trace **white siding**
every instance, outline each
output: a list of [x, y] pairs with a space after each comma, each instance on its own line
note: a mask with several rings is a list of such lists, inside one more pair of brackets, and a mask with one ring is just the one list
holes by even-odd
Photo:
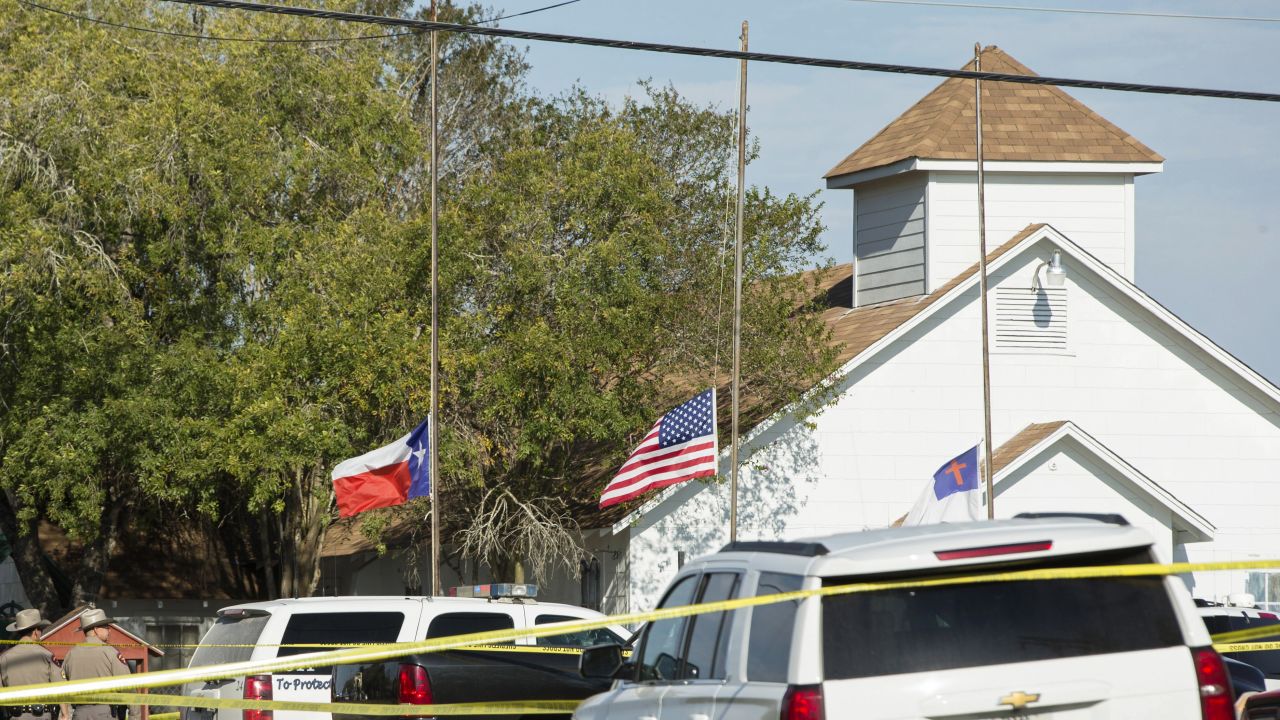
[[925, 293], [925, 205], [926, 177], [918, 172], [868, 183], [857, 188], [855, 196], [856, 305], [862, 306]]
[[[988, 251], [998, 247], [1031, 223], [1048, 223], [1128, 279], [1133, 280], [1133, 176], [1124, 174], [1068, 174], [990, 173], [986, 174], [985, 204]], [[928, 275], [930, 287], [938, 287], [976, 263], [978, 258], [976, 177], [973, 173], [939, 172], [929, 172], [929, 220]]]
[[[1163, 556], [1200, 561], [1274, 557], [1280, 545], [1280, 420], [1275, 403], [1241, 387], [1205, 356], [1065, 257], [1070, 307], [1071, 354], [992, 353], [993, 435], [997, 446], [1033, 422], [1070, 420], [1216, 526], [1214, 542], [1183, 545], [1168, 535], [1158, 540]], [[972, 291], [854, 371], [843, 383], [839, 401], [807, 425], [787, 422], [747, 448], [742, 494], [742, 537], [794, 537], [886, 526], [906, 511], [940, 464], [981, 438], [980, 346], [976, 290]], [[682, 504], [668, 503], [630, 529], [633, 584], [632, 608], [648, 607], [673, 573], [676, 550], [695, 553], [713, 550], [724, 540], [727, 513], [723, 487], [697, 485], [679, 495], [693, 498]], [[1034, 467], [1024, 491], [996, 504], [997, 516], [1008, 516], [1024, 509], [1147, 513], [1132, 520], [1158, 532], [1170, 522], [1164, 511], [1120, 488], [1109, 497], [1098, 482], [1082, 479], [1100, 473], [1078, 462], [1060, 471], [1069, 481], [1053, 481]], [[992, 274], [992, 285], [1026, 287], [1035, 266], [1049, 256], [1044, 243]], [[1197, 574], [1193, 594], [1210, 598], [1245, 590], [1245, 572]]]

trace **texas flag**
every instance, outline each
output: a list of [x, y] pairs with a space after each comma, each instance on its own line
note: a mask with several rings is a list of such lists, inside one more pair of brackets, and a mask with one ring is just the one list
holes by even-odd
[[978, 445], [947, 462], [935, 472], [932, 480], [906, 516], [902, 524], [908, 526], [946, 522], [963, 522], [981, 519], [983, 515], [980, 510], [982, 492], [978, 478]]
[[332, 476], [340, 517], [348, 517], [367, 510], [401, 504], [408, 499], [430, 495], [430, 481], [428, 453], [429, 441], [428, 418], [408, 434], [390, 444], [357, 457], [345, 460], [333, 469]]

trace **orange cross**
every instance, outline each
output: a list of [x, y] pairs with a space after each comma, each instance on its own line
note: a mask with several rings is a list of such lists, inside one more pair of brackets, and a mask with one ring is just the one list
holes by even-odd
[[959, 460], [953, 460], [951, 464], [945, 469], [945, 472], [954, 474], [956, 484], [958, 487], [963, 485], [963, 477], [961, 470], [967, 468], [967, 464], [962, 464], [957, 461]]

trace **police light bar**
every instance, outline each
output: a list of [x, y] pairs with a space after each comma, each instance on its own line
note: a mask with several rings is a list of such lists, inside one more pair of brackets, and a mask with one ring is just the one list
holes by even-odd
[[482, 598], [496, 599], [501, 598], [536, 598], [539, 586], [530, 584], [496, 583], [470, 586], [457, 586], [449, 588], [447, 594], [451, 597]]

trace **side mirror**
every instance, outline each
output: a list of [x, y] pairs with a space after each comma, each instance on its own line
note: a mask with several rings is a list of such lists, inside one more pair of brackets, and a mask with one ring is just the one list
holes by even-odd
[[605, 644], [585, 648], [581, 654], [579, 664], [579, 672], [582, 677], [592, 679], [614, 679], [623, 666], [622, 647], [616, 644]]

